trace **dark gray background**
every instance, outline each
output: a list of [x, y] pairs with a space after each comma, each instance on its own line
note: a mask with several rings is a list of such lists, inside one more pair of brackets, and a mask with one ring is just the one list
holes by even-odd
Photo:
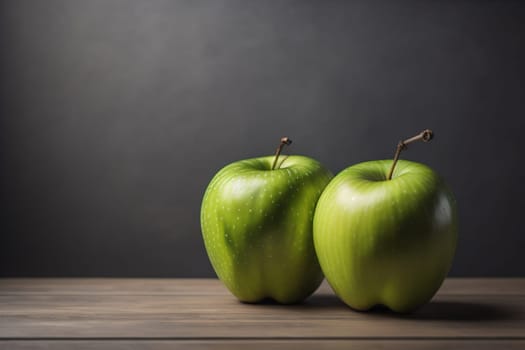
[[511, 1], [207, 1], [61, 0], [39, 1], [3, 0], [0, 9], [0, 276], [213, 276], [199, 231], [199, 205], [207, 183], [220, 167], [235, 160], [272, 153], [280, 136], [287, 135], [295, 140], [290, 152], [315, 157], [336, 173], [355, 162], [391, 157], [398, 139], [410, 136], [425, 128], [435, 129], [435, 142], [412, 147], [403, 157], [429, 164], [446, 178], [460, 202], [460, 239], [452, 274], [460, 276], [525, 276], [523, 128], [525, 112], [525, 4]]

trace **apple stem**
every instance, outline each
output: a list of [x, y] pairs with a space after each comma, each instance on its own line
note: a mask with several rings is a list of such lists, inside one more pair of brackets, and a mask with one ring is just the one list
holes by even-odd
[[426, 129], [417, 135], [407, 139], [403, 141], [399, 141], [394, 157], [393, 162], [388, 175], [387, 180], [391, 180], [393, 173], [401, 152], [406, 149], [407, 149], [407, 145], [413, 142], [420, 140], [424, 142], [429, 142], [433, 137], [433, 133], [430, 129]]
[[[275, 156], [275, 157], [271, 170], [274, 170], [276, 166], [281, 152], [285, 145], [289, 145], [293, 142], [287, 137], [282, 137], [280, 141], [280, 143], [276, 151]], [[281, 162], [278, 168], [281, 166], [283, 162]]]

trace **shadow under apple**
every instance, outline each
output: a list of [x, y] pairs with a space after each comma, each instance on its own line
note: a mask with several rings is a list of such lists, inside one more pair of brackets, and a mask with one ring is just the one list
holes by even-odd
[[354, 311], [360, 314], [372, 317], [388, 317], [401, 319], [418, 320], [451, 321], [480, 322], [486, 321], [507, 320], [520, 319], [519, 310], [515, 310], [506, 305], [490, 302], [477, 302], [446, 300], [434, 300], [424, 305], [412, 313], [406, 314], [395, 313], [383, 305], [379, 305], [367, 311], [359, 311], [353, 310], [345, 304], [334, 295], [314, 295], [301, 304], [297, 304], [298, 307], [324, 309], [346, 309], [350, 312]]
[[503, 305], [492, 302], [474, 302], [454, 300], [434, 300], [424, 305], [412, 313], [404, 314], [400, 314], [392, 311], [385, 306], [381, 305], [376, 306], [367, 311], [360, 311], [352, 309], [341, 301], [336, 295], [328, 294], [314, 294], [303, 302], [285, 305], [280, 304], [270, 299], [254, 304], [249, 305], [276, 308], [290, 308], [304, 310], [343, 310], [351, 315], [351, 313], [358, 313], [364, 317], [379, 318], [391, 318], [411, 320], [432, 321], [477, 322], [520, 319], [519, 310], [514, 310], [507, 305]]
[[[398, 317], [407, 319], [418, 320], [451, 321], [482, 322], [486, 321], [509, 320], [518, 319], [519, 315], [517, 311], [510, 308], [506, 305], [488, 302], [474, 302], [449, 300], [445, 301], [437, 300], [426, 304], [411, 314], [398, 315]], [[392, 312], [387, 310], [387, 313], [392, 314]]]

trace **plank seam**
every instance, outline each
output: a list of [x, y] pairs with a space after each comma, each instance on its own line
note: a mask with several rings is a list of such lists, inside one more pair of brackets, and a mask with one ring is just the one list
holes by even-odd
[[508, 341], [525, 340], [525, 336], [477, 336], [453, 337], [449, 336], [439, 337], [419, 337], [408, 336], [404, 337], [26, 337], [0, 337], [0, 341], [95, 341], [295, 341], [300, 340], [323, 341], [358, 340], [363, 341], [381, 341], [385, 340], [394, 341], [471, 341], [477, 340], [490, 341]]

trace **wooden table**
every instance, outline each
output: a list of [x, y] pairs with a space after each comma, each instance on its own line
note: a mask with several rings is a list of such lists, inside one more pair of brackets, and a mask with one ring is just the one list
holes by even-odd
[[0, 348], [4, 349], [183, 349], [302, 349], [440, 349], [446, 347], [458, 349], [525, 349], [525, 279], [448, 279], [432, 302], [411, 315], [400, 316], [383, 310], [365, 313], [352, 311], [338, 300], [325, 283], [305, 304], [289, 306], [271, 304], [259, 305], [242, 304], [235, 300], [217, 280], [209, 279], [0, 279]]

